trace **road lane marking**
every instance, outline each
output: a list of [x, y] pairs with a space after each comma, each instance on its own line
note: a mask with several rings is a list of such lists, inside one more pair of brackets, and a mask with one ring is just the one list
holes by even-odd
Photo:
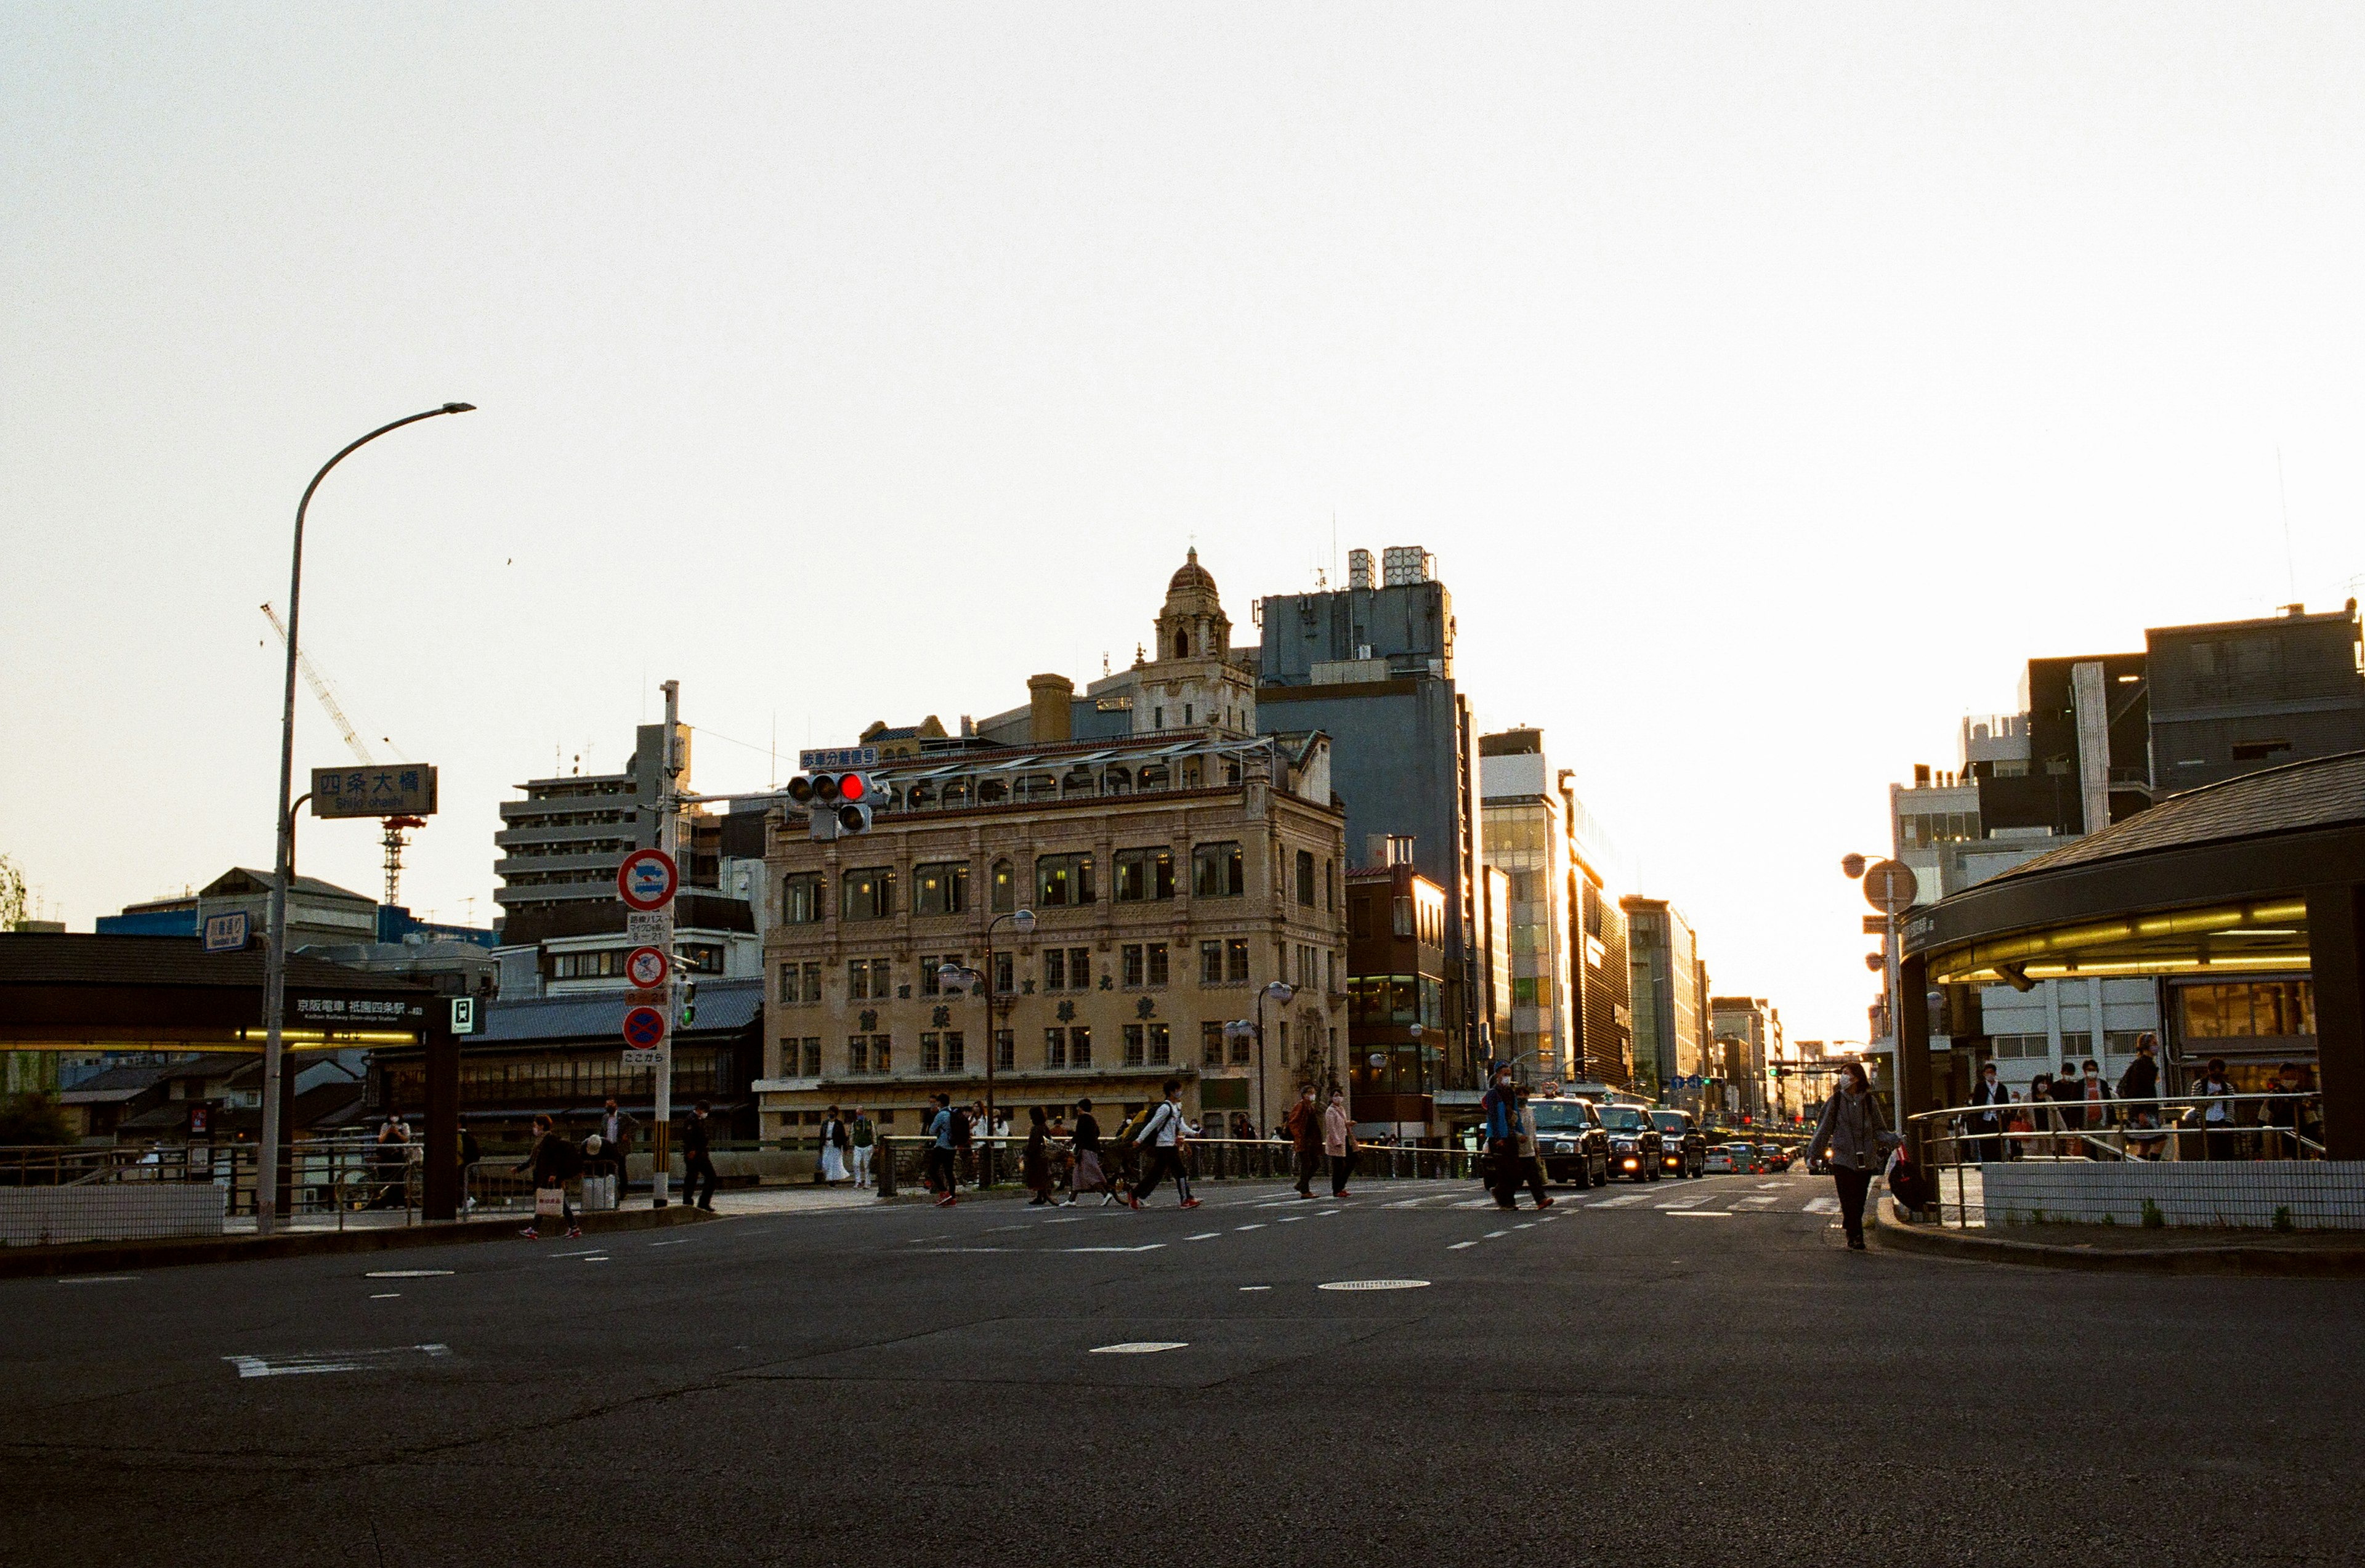
[[1826, 1195], [1811, 1200], [1801, 1212], [1811, 1214], [1837, 1214], [1841, 1212], [1841, 1205], [1836, 1196]]
[[126, 1275], [91, 1276], [62, 1278], [55, 1282], [61, 1285], [82, 1285], [136, 1282], [140, 1276]]
[[1561, 1216], [1554, 1215], [1548, 1215], [1541, 1217], [1535, 1223], [1539, 1224], [1554, 1222]]
[[1326, 1217], [1339, 1214], [1341, 1210], [1335, 1208], [1320, 1210], [1316, 1217]]
[[1093, 1348], [1087, 1353], [1097, 1354], [1149, 1354], [1187, 1348], [1188, 1342], [1173, 1341], [1138, 1341], [1119, 1343]]
[[1788, 1184], [1780, 1182], [1768, 1182], [1756, 1184], [1760, 1190], [1774, 1189], [1780, 1188]]
[[1449, 1245], [1449, 1249], [1458, 1250], [1476, 1246], [1478, 1242], [1474, 1240], [1467, 1240]]
[[1497, 1230], [1485, 1233], [1485, 1238], [1496, 1238], [1504, 1237], [1510, 1233], [1507, 1230]]
[[1272, 1288], [1269, 1285], [1246, 1285], [1239, 1287], [1240, 1292], [1247, 1293], [1268, 1292]]
[[1064, 1216], [1062, 1217], [1048, 1219], [1039, 1223], [1046, 1224], [1063, 1224], [1084, 1223], [1084, 1216]]
[[404, 1270], [383, 1270], [367, 1271], [364, 1277], [373, 1279], [409, 1279], [452, 1276], [455, 1271], [448, 1269], [408, 1269]]
[[1219, 1238], [1223, 1232], [1208, 1232], [1189, 1236], [1183, 1239], [1191, 1242], [1203, 1241], [1208, 1239]]
[[1525, 1222], [1515, 1226], [1512, 1228], [1519, 1230], [1533, 1228], [1536, 1222]]
[[674, 1239], [651, 1242], [646, 1245], [653, 1247], [667, 1247], [689, 1244], [693, 1238], [685, 1238]]
[[1280, 1218], [1279, 1223], [1296, 1223], [1312, 1216], [1302, 1215], [1293, 1215]]
[[1688, 1209], [1669, 1212], [1667, 1217], [1732, 1217], [1731, 1211], [1702, 1209]]
[[1023, 1250], [1019, 1249], [993, 1247], [975, 1248], [929, 1248], [925, 1255], [952, 1255], [1008, 1253]]
[[1718, 1194], [1704, 1193], [1669, 1200], [1654, 1205], [1658, 1210], [1687, 1210], [1708, 1202]]
[[1765, 1206], [1780, 1202], [1780, 1194], [1759, 1194], [1738, 1199], [1735, 1208], [1744, 1205]]
[[1236, 1231], [1246, 1231], [1266, 1227], [1264, 1222], [1259, 1222], [1239, 1226], [1235, 1227]]
[[1333, 1282], [1319, 1284], [1317, 1288], [1323, 1291], [1346, 1291], [1356, 1292], [1407, 1290], [1429, 1287], [1430, 1281], [1410, 1279], [1376, 1279], [1370, 1280]]
[[241, 1378], [323, 1374], [375, 1370], [388, 1367], [396, 1359], [417, 1353], [434, 1360], [450, 1356], [448, 1345], [434, 1343], [367, 1350], [323, 1352], [278, 1356], [231, 1355], [220, 1358], [237, 1368]]
[[565, 1252], [549, 1255], [555, 1259], [570, 1259], [595, 1256], [605, 1252], [607, 1249], [594, 1249], [570, 1252]]
[[372, 1294], [368, 1299], [375, 1300], [398, 1299], [401, 1293], [398, 1292], [391, 1292], [387, 1293], [379, 1293]]
[[1588, 1203], [1585, 1206], [1591, 1209], [1611, 1208], [1630, 1205], [1645, 1201], [1653, 1195], [1647, 1191], [1638, 1191], [1609, 1199]]
[[1163, 1243], [1151, 1243], [1136, 1246], [1101, 1246], [1067, 1248], [1060, 1250], [1070, 1253], [1138, 1253], [1162, 1249]]

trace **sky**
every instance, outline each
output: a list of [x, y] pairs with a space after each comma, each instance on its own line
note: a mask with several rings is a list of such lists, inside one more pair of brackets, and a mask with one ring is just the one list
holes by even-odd
[[[1794, 1036], [1861, 1039], [1873, 985], [1843, 853], [1888, 849], [1886, 785], [1954, 760], [1963, 714], [2012, 710], [2027, 657], [2139, 648], [2143, 628], [2337, 605], [2364, 582], [2365, 10], [2349, 5], [1708, 6], [8, 6], [0, 27], [0, 848], [70, 925], [271, 858], [283, 655], [258, 607], [285, 604], [293, 508], [317, 465], [373, 426], [455, 398], [480, 411], [399, 431], [340, 466], [309, 513], [301, 635], [371, 748], [441, 766], [443, 810], [411, 846], [404, 901], [424, 915], [489, 920], [498, 802], [554, 768], [613, 769], [678, 678], [701, 790], [761, 790], [799, 746], [850, 743], [864, 725], [1015, 707], [1028, 675], [1129, 663], [1186, 548], [1196, 545], [1244, 639], [1255, 596], [1306, 589], [1355, 547], [1426, 544], [1456, 602], [1459, 679], [1488, 728], [1531, 722], [1635, 863], [1639, 886], [1694, 921], [1715, 990], [1771, 998]], [[298, 868], [361, 890], [380, 882], [368, 824], [305, 822]], [[319, 707], [299, 689], [298, 769], [348, 756]]]

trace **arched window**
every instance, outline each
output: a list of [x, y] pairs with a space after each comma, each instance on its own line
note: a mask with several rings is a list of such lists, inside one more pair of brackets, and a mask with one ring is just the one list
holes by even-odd
[[971, 790], [970, 781], [965, 778], [957, 778], [947, 781], [942, 790], [942, 805], [947, 809], [968, 805], [970, 800]]
[[1111, 767], [1104, 772], [1101, 788], [1104, 795], [1123, 795], [1130, 790], [1130, 779], [1126, 769], [1121, 767]]
[[1081, 766], [1070, 770], [1060, 782], [1060, 794], [1062, 798], [1091, 795], [1096, 793], [1095, 781], [1090, 768]]
[[1142, 791], [1160, 790], [1168, 788], [1170, 776], [1168, 766], [1162, 763], [1147, 765], [1140, 769], [1137, 782], [1137, 789]]
[[1175, 657], [1185, 658], [1189, 656], [1189, 633], [1185, 631], [1178, 631], [1175, 639]]
[[935, 786], [925, 783], [916, 782], [908, 787], [902, 802], [905, 809], [915, 811], [927, 808], [936, 804]]
[[988, 778], [980, 782], [977, 788], [977, 800], [980, 804], [1000, 803], [1007, 798], [1007, 786], [1001, 779]]

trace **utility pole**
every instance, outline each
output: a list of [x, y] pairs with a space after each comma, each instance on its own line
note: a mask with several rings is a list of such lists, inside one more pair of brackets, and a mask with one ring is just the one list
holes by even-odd
[[[654, 1112], [653, 1207], [662, 1209], [669, 1204], [670, 1125], [674, 1030], [678, 1025], [682, 979], [678, 949], [667, 943], [668, 973], [666, 1006], [666, 1031], [656, 1053]], [[679, 681], [670, 678], [660, 685], [665, 700], [662, 762], [658, 784], [658, 847], [679, 865], [676, 815], [679, 761], [676, 748]]]

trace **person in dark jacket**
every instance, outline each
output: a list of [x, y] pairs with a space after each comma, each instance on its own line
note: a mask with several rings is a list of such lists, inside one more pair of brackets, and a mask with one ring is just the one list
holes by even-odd
[[1088, 1097], [1076, 1102], [1076, 1115], [1070, 1144], [1072, 1157], [1070, 1189], [1065, 1205], [1072, 1207], [1082, 1193], [1098, 1190], [1103, 1195], [1103, 1207], [1121, 1200], [1118, 1185], [1104, 1167], [1103, 1135]]
[[1809, 1148], [1810, 1161], [1827, 1159], [1833, 1175], [1849, 1249], [1865, 1249], [1863, 1214], [1868, 1185], [1879, 1170], [1887, 1149], [1900, 1140], [1883, 1122], [1862, 1065], [1851, 1062], [1843, 1065], [1837, 1086], [1826, 1101]]
[[[566, 1193], [566, 1182], [575, 1174], [579, 1155], [575, 1142], [556, 1133], [552, 1116], [542, 1114], [533, 1117], [534, 1142], [518, 1170], [532, 1171], [537, 1193], [555, 1188], [558, 1191], [561, 1217], [568, 1238], [578, 1238], [582, 1234]], [[539, 1239], [538, 1217], [521, 1233], [527, 1239]]]
[[1302, 1085], [1299, 1098], [1287, 1114], [1286, 1125], [1295, 1156], [1296, 1191], [1299, 1198], [1314, 1198], [1311, 1184], [1323, 1161], [1323, 1134], [1322, 1116], [1312, 1084]]
[[2065, 1059], [2060, 1071], [2053, 1080], [2052, 1093], [2057, 1121], [2068, 1136], [2062, 1141], [2059, 1152], [2066, 1157], [2080, 1157], [2086, 1152], [2082, 1136], [2086, 1122], [2085, 1092], [2075, 1062]]
[[[2158, 1098], [2159, 1086], [2156, 1036], [2146, 1031], [2138, 1036], [2135, 1057], [2123, 1074], [2117, 1087], [2117, 1098], [2123, 1101], [2150, 1102]], [[2130, 1130], [2127, 1139], [2130, 1153], [2145, 1158], [2158, 1159], [2165, 1142], [2165, 1134], [2153, 1130], [2163, 1125], [2158, 1104], [2138, 1103], [2123, 1112]]]
[[[684, 1204], [711, 1213], [717, 1178], [711, 1156], [710, 1136], [707, 1120], [710, 1105], [701, 1100], [696, 1103], [684, 1132], [685, 1170]], [[703, 1201], [699, 1197], [701, 1177], [703, 1181]]]
[[1054, 1187], [1047, 1110], [1040, 1105], [1029, 1109], [1029, 1128], [1022, 1151], [1021, 1170], [1023, 1184], [1032, 1193], [1028, 1207], [1051, 1204]]
[[1496, 1070], [1494, 1084], [1481, 1101], [1481, 1125], [1485, 1137], [1488, 1185], [1498, 1208], [1516, 1211], [1516, 1196], [1522, 1176], [1519, 1145], [1522, 1119], [1512, 1068], [1505, 1064]]
[[1973, 1158], [1979, 1162], [2000, 1162], [2007, 1158], [2003, 1111], [1994, 1108], [2010, 1105], [2012, 1098], [2009, 1089], [1999, 1081], [1997, 1066], [1991, 1060], [1983, 1064], [1980, 1083], [1971, 1097], [1972, 1105], [1990, 1107], [1985, 1113], [1966, 1119], [1977, 1136], [1973, 1140]]

